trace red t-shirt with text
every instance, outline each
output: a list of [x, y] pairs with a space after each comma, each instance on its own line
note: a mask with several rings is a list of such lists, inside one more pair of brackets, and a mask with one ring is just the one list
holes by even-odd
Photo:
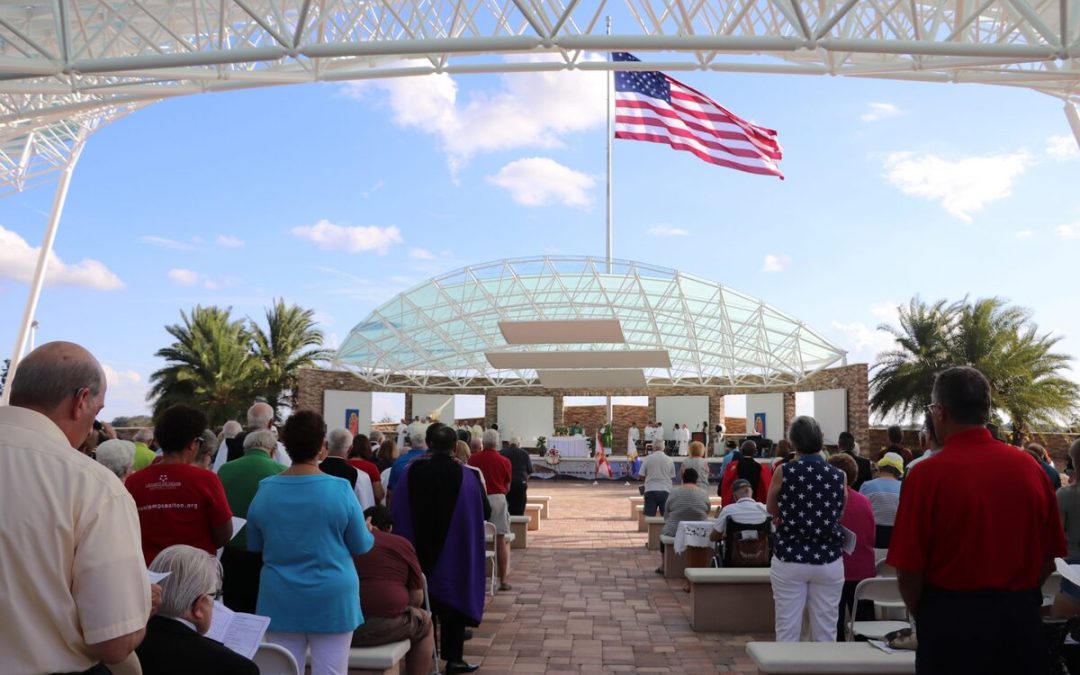
[[144, 557], [148, 566], [161, 550], [175, 544], [186, 544], [216, 554], [211, 528], [230, 520], [232, 515], [221, 481], [212, 471], [188, 464], [159, 463], [140, 470], [127, 479], [126, 484], [138, 508]]

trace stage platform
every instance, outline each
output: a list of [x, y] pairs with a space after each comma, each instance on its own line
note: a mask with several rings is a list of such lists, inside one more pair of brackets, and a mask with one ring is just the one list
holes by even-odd
[[[567, 478], [594, 480], [625, 480], [634, 478], [628, 474], [629, 463], [626, 455], [609, 455], [608, 460], [613, 474], [610, 479], [605, 476], [595, 476], [595, 457], [583, 457], [561, 458], [557, 464], [548, 464], [545, 458], [532, 456], [533, 471], [530, 477], [538, 479]], [[722, 457], [709, 457], [705, 459], [709, 466], [711, 480], [720, 481], [720, 468], [723, 461]], [[676, 473], [678, 476], [684, 456], [672, 456], [676, 466]], [[770, 463], [772, 458], [755, 458], [761, 463]]]

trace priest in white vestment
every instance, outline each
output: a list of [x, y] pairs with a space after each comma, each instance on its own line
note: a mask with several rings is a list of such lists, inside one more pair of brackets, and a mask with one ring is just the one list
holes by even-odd
[[677, 428], [675, 440], [678, 442], [678, 454], [681, 456], [687, 456], [689, 444], [691, 437], [691, 433], [689, 427], [684, 423], [681, 428]]

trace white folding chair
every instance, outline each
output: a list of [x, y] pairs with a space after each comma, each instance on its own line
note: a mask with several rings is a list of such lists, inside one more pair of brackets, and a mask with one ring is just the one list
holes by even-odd
[[876, 563], [876, 576], [883, 577], [895, 578], [897, 574], [896, 568], [886, 562], [885, 558], [879, 558]]
[[261, 643], [253, 658], [254, 663], [258, 666], [261, 675], [299, 675], [300, 671], [293, 655], [286, 649], [280, 645], [269, 643]]
[[491, 572], [490, 593], [493, 597], [496, 594], [498, 570], [497, 561], [497, 531], [495, 525], [490, 522], [484, 522], [485, 534], [485, 562], [491, 564]]
[[[421, 577], [423, 586], [424, 607], [431, 618], [433, 626], [435, 625], [435, 617], [431, 610], [427, 579], [425, 574], [421, 573]], [[433, 657], [434, 662], [432, 671], [433, 675], [441, 675], [439, 667], [439, 642], [433, 628], [433, 640], [434, 644]]]
[[883, 620], [863, 621], [856, 621], [854, 617], [860, 600], [869, 600], [881, 605], [894, 606], [898, 603], [902, 606], [903, 601], [896, 578], [884, 577], [865, 579], [859, 582], [854, 592], [853, 609], [848, 619], [847, 638], [849, 642], [859, 635], [872, 639], [882, 639], [887, 633], [904, 628], [910, 627], [910, 621]]

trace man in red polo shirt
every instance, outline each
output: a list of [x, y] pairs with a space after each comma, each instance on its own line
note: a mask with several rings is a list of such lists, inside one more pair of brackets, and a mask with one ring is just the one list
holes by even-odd
[[986, 428], [991, 410], [990, 384], [979, 371], [969, 367], [954, 367], [937, 374], [929, 408], [936, 433], [945, 446], [905, 480], [887, 561], [896, 568], [901, 594], [916, 622], [918, 642], [915, 671], [920, 675], [953, 673], [1019, 675], [1047, 672], [1047, 653], [1040, 619], [1041, 585], [1053, 567], [1053, 558], [1066, 556], [1066, 543], [1048, 476], [1029, 455], [994, 439]]
[[469, 457], [469, 465], [477, 467], [484, 476], [488, 498], [491, 508], [491, 517], [488, 521], [495, 525], [497, 531], [496, 542], [497, 563], [500, 580], [500, 590], [510, 590], [511, 586], [507, 583], [508, 573], [509, 547], [506, 537], [510, 532], [510, 523], [506, 495], [509, 489], [512, 473], [512, 466], [509, 460], [498, 452], [499, 438], [498, 430], [488, 429], [482, 433], [482, 450]]

